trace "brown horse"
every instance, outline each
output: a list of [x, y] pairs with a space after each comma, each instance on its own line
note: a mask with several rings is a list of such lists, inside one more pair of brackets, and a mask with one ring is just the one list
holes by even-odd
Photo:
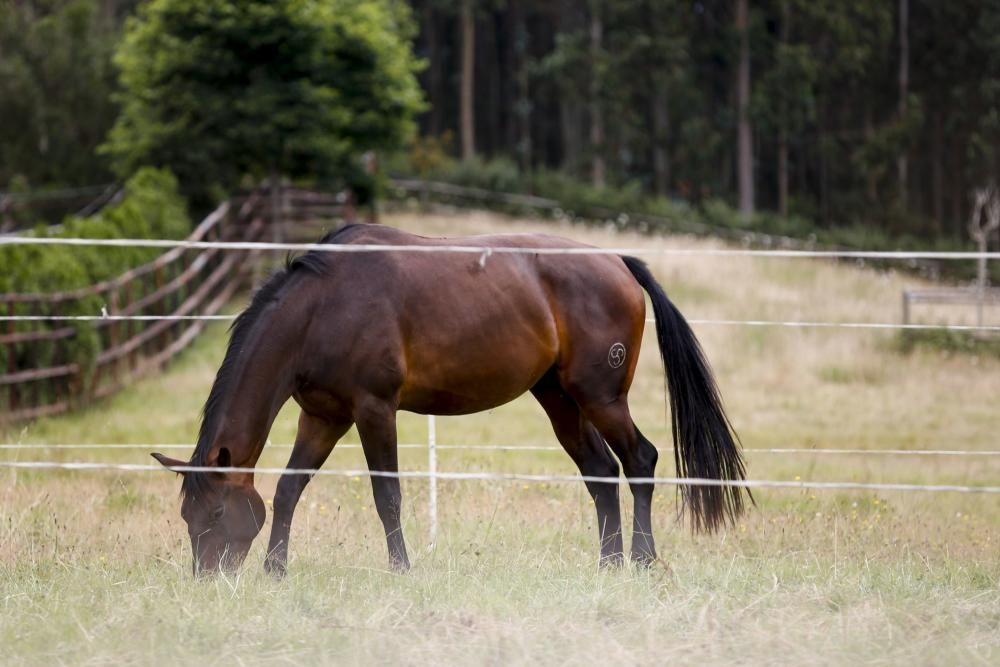
[[[531, 249], [587, 247], [559, 237], [532, 234], [447, 239], [449, 245], [522, 248], [526, 251], [497, 253], [485, 260], [479, 254], [392, 251], [337, 253], [313, 251], [290, 262], [256, 293], [250, 305], [235, 321], [226, 354], [207, 400], [197, 446], [189, 463], [153, 454], [164, 466], [253, 467], [259, 459], [274, 418], [290, 396], [302, 407], [289, 468], [318, 469], [353, 423], [358, 429], [370, 470], [397, 472], [396, 411], [443, 415], [465, 414], [495, 408], [530, 390], [549, 417], [558, 440], [585, 476], [619, 477], [618, 458], [629, 478], [653, 477], [658, 453], [632, 422], [627, 397], [639, 355], [645, 316], [644, 288], [651, 298], [670, 397], [678, 475], [719, 480], [743, 480], [745, 467], [706, 360], [688, 324], [641, 261], [607, 254], [578, 255], [535, 253]], [[195, 573], [238, 567], [265, 521], [265, 505], [254, 488], [252, 472], [184, 473], [182, 512], [191, 536]], [[696, 529], [713, 530], [741, 513], [744, 503], [742, 489], [724, 486], [684, 486], [681, 492]], [[286, 473], [277, 485], [272, 532], [265, 568], [277, 575], [285, 571], [292, 513], [310, 476]], [[405, 570], [409, 564], [400, 524], [401, 494], [398, 477], [371, 477], [376, 510], [384, 526], [391, 567]], [[602, 565], [622, 563], [623, 545], [617, 483], [587, 481], [597, 511]], [[433, 245], [443, 242], [380, 225], [348, 226], [322, 239], [327, 244]], [[635, 502], [631, 559], [646, 564], [656, 557], [650, 519], [653, 484], [631, 483]]]

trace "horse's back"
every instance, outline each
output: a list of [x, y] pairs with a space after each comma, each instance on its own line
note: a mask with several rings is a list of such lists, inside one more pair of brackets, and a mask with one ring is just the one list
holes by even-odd
[[[530, 389], [551, 367], [601, 362], [605, 365], [609, 348], [619, 342], [637, 350], [643, 315], [641, 292], [618, 257], [603, 254], [579, 255], [388, 250], [357, 253], [329, 253], [328, 264], [337, 268], [334, 288], [343, 292], [338, 313], [330, 314], [340, 322], [353, 322], [366, 330], [350, 336], [354, 341], [362, 336], [372, 351], [366, 358], [367, 366], [398, 368], [400, 408], [419, 412], [470, 413], [503, 404]], [[382, 225], [355, 226], [336, 235], [335, 242], [354, 245], [447, 246], [482, 248], [579, 248], [585, 245], [547, 234], [511, 234], [432, 239]]]

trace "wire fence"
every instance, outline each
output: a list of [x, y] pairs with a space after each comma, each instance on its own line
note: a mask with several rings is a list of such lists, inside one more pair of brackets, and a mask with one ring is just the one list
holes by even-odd
[[[398, 252], [419, 253], [456, 253], [474, 256], [484, 267], [493, 255], [630, 255], [672, 257], [735, 257], [800, 259], [897, 260], [1000, 260], [1000, 252], [816, 250], [802, 249], [700, 248], [641, 247], [623, 248], [567, 247], [557, 248], [495, 247], [451, 244], [405, 245], [285, 243], [249, 241], [216, 241], [196, 240], [48, 238], [22, 236], [0, 236], [0, 245], [51, 245], [245, 251], [312, 251], [342, 253]], [[556, 483], [581, 482], [647, 484], [675, 486], [727, 486], [754, 489], [787, 489], [946, 492], [973, 494], [1000, 494], [1000, 486], [879, 482], [792, 480], [719, 480], [669, 477], [615, 478], [577, 475], [439, 471], [437, 467], [437, 450], [496, 451], [562, 451], [562, 447], [539, 445], [507, 445], [437, 444], [435, 417], [428, 417], [428, 443], [404, 443], [397, 447], [407, 450], [427, 450], [427, 469], [392, 472], [357, 469], [309, 469], [176, 466], [168, 469], [175, 472], [250, 473], [266, 475], [297, 475], [351, 477], [391, 477], [428, 480], [431, 542], [437, 537], [437, 481], [541, 482]], [[1000, 326], [879, 322], [838, 322], [785, 320], [691, 319], [693, 325], [878, 330], [1000, 331]], [[979, 459], [1000, 456], [1000, 450], [900, 449], [881, 450], [789, 447], [785, 448], [745, 448], [747, 454], [790, 455], [927, 457], [975, 457]], [[102, 310], [100, 314], [68, 316], [0, 315], [0, 321], [231, 321], [236, 315], [195, 314], [119, 315]], [[19, 470], [54, 470], [144, 472], [164, 471], [160, 465], [85, 461], [0, 461], [0, 468]], [[0, 443], [0, 450], [76, 450], [191, 449], [191, 445], [180, 443], [155, 444], [121, 443], [98, 444], [82, 443]], [[359, 449], [357, 442], [338, 445], [340, 449]], [[270, 448], [291, 448], [290, 444], [271, 444]]]
[[[903, 457], [1000, 457], [1000, 450], [920, 449], [884, 449], [792, 447], [760, 448], [747, 447], [741, 450], [746, 454], [787, 455], [882, 456]], [[194, 450], [194, 444], [171, 443], [0, 443], [0, 451], [69, 450], [101, 451], [156, 450]], [[561, 446], [531, 444], [457, 444], [436, 444], [437, 450], [528, 452], [565, 452]], [[422, 450], [428, 448], [428, 444], [402, 443], [396, 446], [402, 450]], [[290, 443], [269, 443], [267, 449], [290, 449], [295, 446]], [[362, 445], [358, 443], [338, 443], [335, 449], [361, 449]], [[674, 448], [666, 447], [659, 451], [672, 452]]]
[[[922, 331], [929, 330], [983, 332], [1000, 332], [1000, 325], [977, 325], [930, 323], [866, 322], [842, 322], [779, 320], [700, 319], [693, 318], [687, 320], [689, 324], [709, 326], [734, 326], [804, 328], [897, 330]], [[123, 315], [101, 314], [97, 315], [63, 316], [36, 316], [28, 315], [0, 316], [0, 322], [46, 322], [147, 321], [234, 321], [238, 315]], [[645, 323], [655, 323], [654, 318], [646, 318]]]
[[410, 253], [453, 253], [479, 255], [483, 261], [494, 255], [520, 254], [535, 255], [624, 255], [706, 257], [747, 257], [882, 260], [1000, 260], [1000, 251], [890, 251], [706, 248], [635, 247], [613, 248], [589, 247], [553, 247], [489, 246], [446, 244], [352, 244], [284, 243], [256, 241], [200, 241], [165, 239], [108, 239], [8, 236], [0, 238], [0, 245], [53, 245], [174, 249], [215, 249], [239, 251], [312, 251], [337, 253], [405, 252]]
[[[285, 243], [246, 241], [204, 241], [153, 239], [42, 238], [15, 236], [0, 238], [0, 245], [58, 245], [165, 248], [276, 251], [312, 251], [350, 253], [384, 252], [388, 251], [421, 253], [440, 252], [479, 255], [482, 264], [495, 254], [576, 255], [644, 255], [679, 256], [801, 258], [896, 260], [976, 260], [1000, 259], [1000, 252], [946, 251], [885, 251], [717, 248], [619, 248], [573, 247], [555, 248], [497, 247], [445, 244], [414, 245], [349, 244]], [[734, 326], [932, 331], [1000, 332], [1000, 325], [891, 322], [837, 322], [788, 320], [690, 319], [690, 324], [712, 326]], [[226, 321], [234, 319], [236, 315], [120, 315], [105, 312], [92, 315], [61, 316], [13, 315], [0, 316], [1, 322], [34, 321], [42, 322], [133, 321]]]
[[622, 483], [653, 485], [791, 489], [864, 490], [967, 493], [974, 494], [1000, 494], [1000, 486], [974, 485], [890, 483], [842, 481], [778, 480], [728, 480], [668, 477], [611, 477], [576, 475], [413, 470], [403, 471], [384, 471], [365, 469], [312, 469], [265, 467], [213, 467], [186, 465], [166, 466], [147, 464], [112, 463], [95, 462], [6, 461], [0, 463], [0, 467], [16, 469], [57, 469], [83, 471], [94, 470], [105, 470], [135, 472], [214, 473], [218, 474], [247, 473], [266, 475], [299, 475], [345, 477], [380, 477], [456, 481], [499, 481], [568, 483], [589, 482], [616, 484]]

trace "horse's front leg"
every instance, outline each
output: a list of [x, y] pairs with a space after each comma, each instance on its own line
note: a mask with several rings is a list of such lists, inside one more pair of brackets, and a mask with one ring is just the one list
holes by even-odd
[[[264, 564], [265, 570], [275, 576], [282, 576], [286, 573], [290, 529], [295, 508], [305, 487], [312, 478], [311, 474], [286, 474], [279, 479], [274, 500], [274, 514], [268, 551]], [[312, 416], [303, 411], [300, 415], [296, 440], [287, 465], [288, 469], [317, 469], [322, 466], [332, 451], [336, 443], [352, 425], [350, 421], [338, 423]]]
[[399, 478], [394, 476], [382, 476], [377, 473], [398, 473], [396, 417], [396, 406], [383, 400], [372, 397], [358, 403], [355, 418], [367, 462], [372, 475], [371, 481], [376, 509], [385, 531], [391, 569], [404, 572], [410, 568], [401, 525], [401, 506], [402, 498]]

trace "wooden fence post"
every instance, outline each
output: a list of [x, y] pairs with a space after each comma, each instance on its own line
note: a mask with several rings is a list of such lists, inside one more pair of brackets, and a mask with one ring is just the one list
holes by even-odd
[[436, 419], [434, 415], [428, 415], [427, 419], [428, 437], [429, 504], [429, 539], [430, 547], [433, 548], [436, 542], [438, 526], [437, 497], [437, 452]]
[[[132, 291], [133, 285], [132, 281], [127, 281], [124, 286], [124, 301], [123, 305], [125, 310], [128, 310], [134, 301]], [[128, 373], [134, 371], [136, 364], [135, 349], [127, 354], [125, 360]], [[126, 320], [126, 336], [125, 343], [129, 342], [136, 334], [134, 320]]]
[[[29, 407], [37, 407], [41, 405], [42, 400], [41, 389], [42, 381], [37, 380], [29, 383], [31, 388], [31, 398], [27, 402]], [[39, 302], [33, 301], [29, 310], [29, 314], [35, 316], [42, 315]], [[38, 323], [28, 321], [27, 325], [33, 332], [38, 328]], [[54, 379], [50, 377], [45, 384], [51, 384]]]
[[[991, 234], [1000, 228], [1000, 193], [994, 185], [974, 191], [974, 208], [969, 224], [969, 234], [976, 242], [980, 256], [977, 263], [977, 326], [981, 328], [984, 324], [984, 304], [988, 279], [986, 253], [988, 249], [988, 241]], [[982, 335], [983, 331], [978, 331], [978, 335]]]
[[[120, 343], [119, 328], [119, 322], [116, 320], [111, 320], [109, 327], [109, 345], [110, 349], [116, 349]], [[110, 314], [115, 316], [119, 311], [119, 287], [115, 286], [111, 291], [109, 296]], [[111, 362], [110, 366], [112, 383], [117, 384], [120, 375], [119, 360], [116, 359]]]
[[[7, 343], [8, 353], [7, 373], [12, 373], [17, 371], [16, 343]], [[17, 383], [9, 385], [9, 408], [11, 413], [17, 410], [19, 402], [18, 390]], [[15, 303], [12, 301], [8, 301], [7, 308], [7, 315], [11, 317], [15, 316]], [[7, 329], [9, 334], [14, 334], [16, 331], [16, 323], [12, 318], [8, 323]]]
[[[158, 338], [159, 345], [154, 345], [154, 349], [156, 353], [162, 351], [174, 338], [175, 327], [169, 326], [164, 329], [162, 333]], [[165, 270], [163, 265], [158, 265], [154, 273], [154, 290], [159, 291], [166, 283], [164, 274]], [[159, 315], [169, 315], [169, 303], [168, 299], [169, 295], [162, 295], [159, 299], [153, 312]]]

